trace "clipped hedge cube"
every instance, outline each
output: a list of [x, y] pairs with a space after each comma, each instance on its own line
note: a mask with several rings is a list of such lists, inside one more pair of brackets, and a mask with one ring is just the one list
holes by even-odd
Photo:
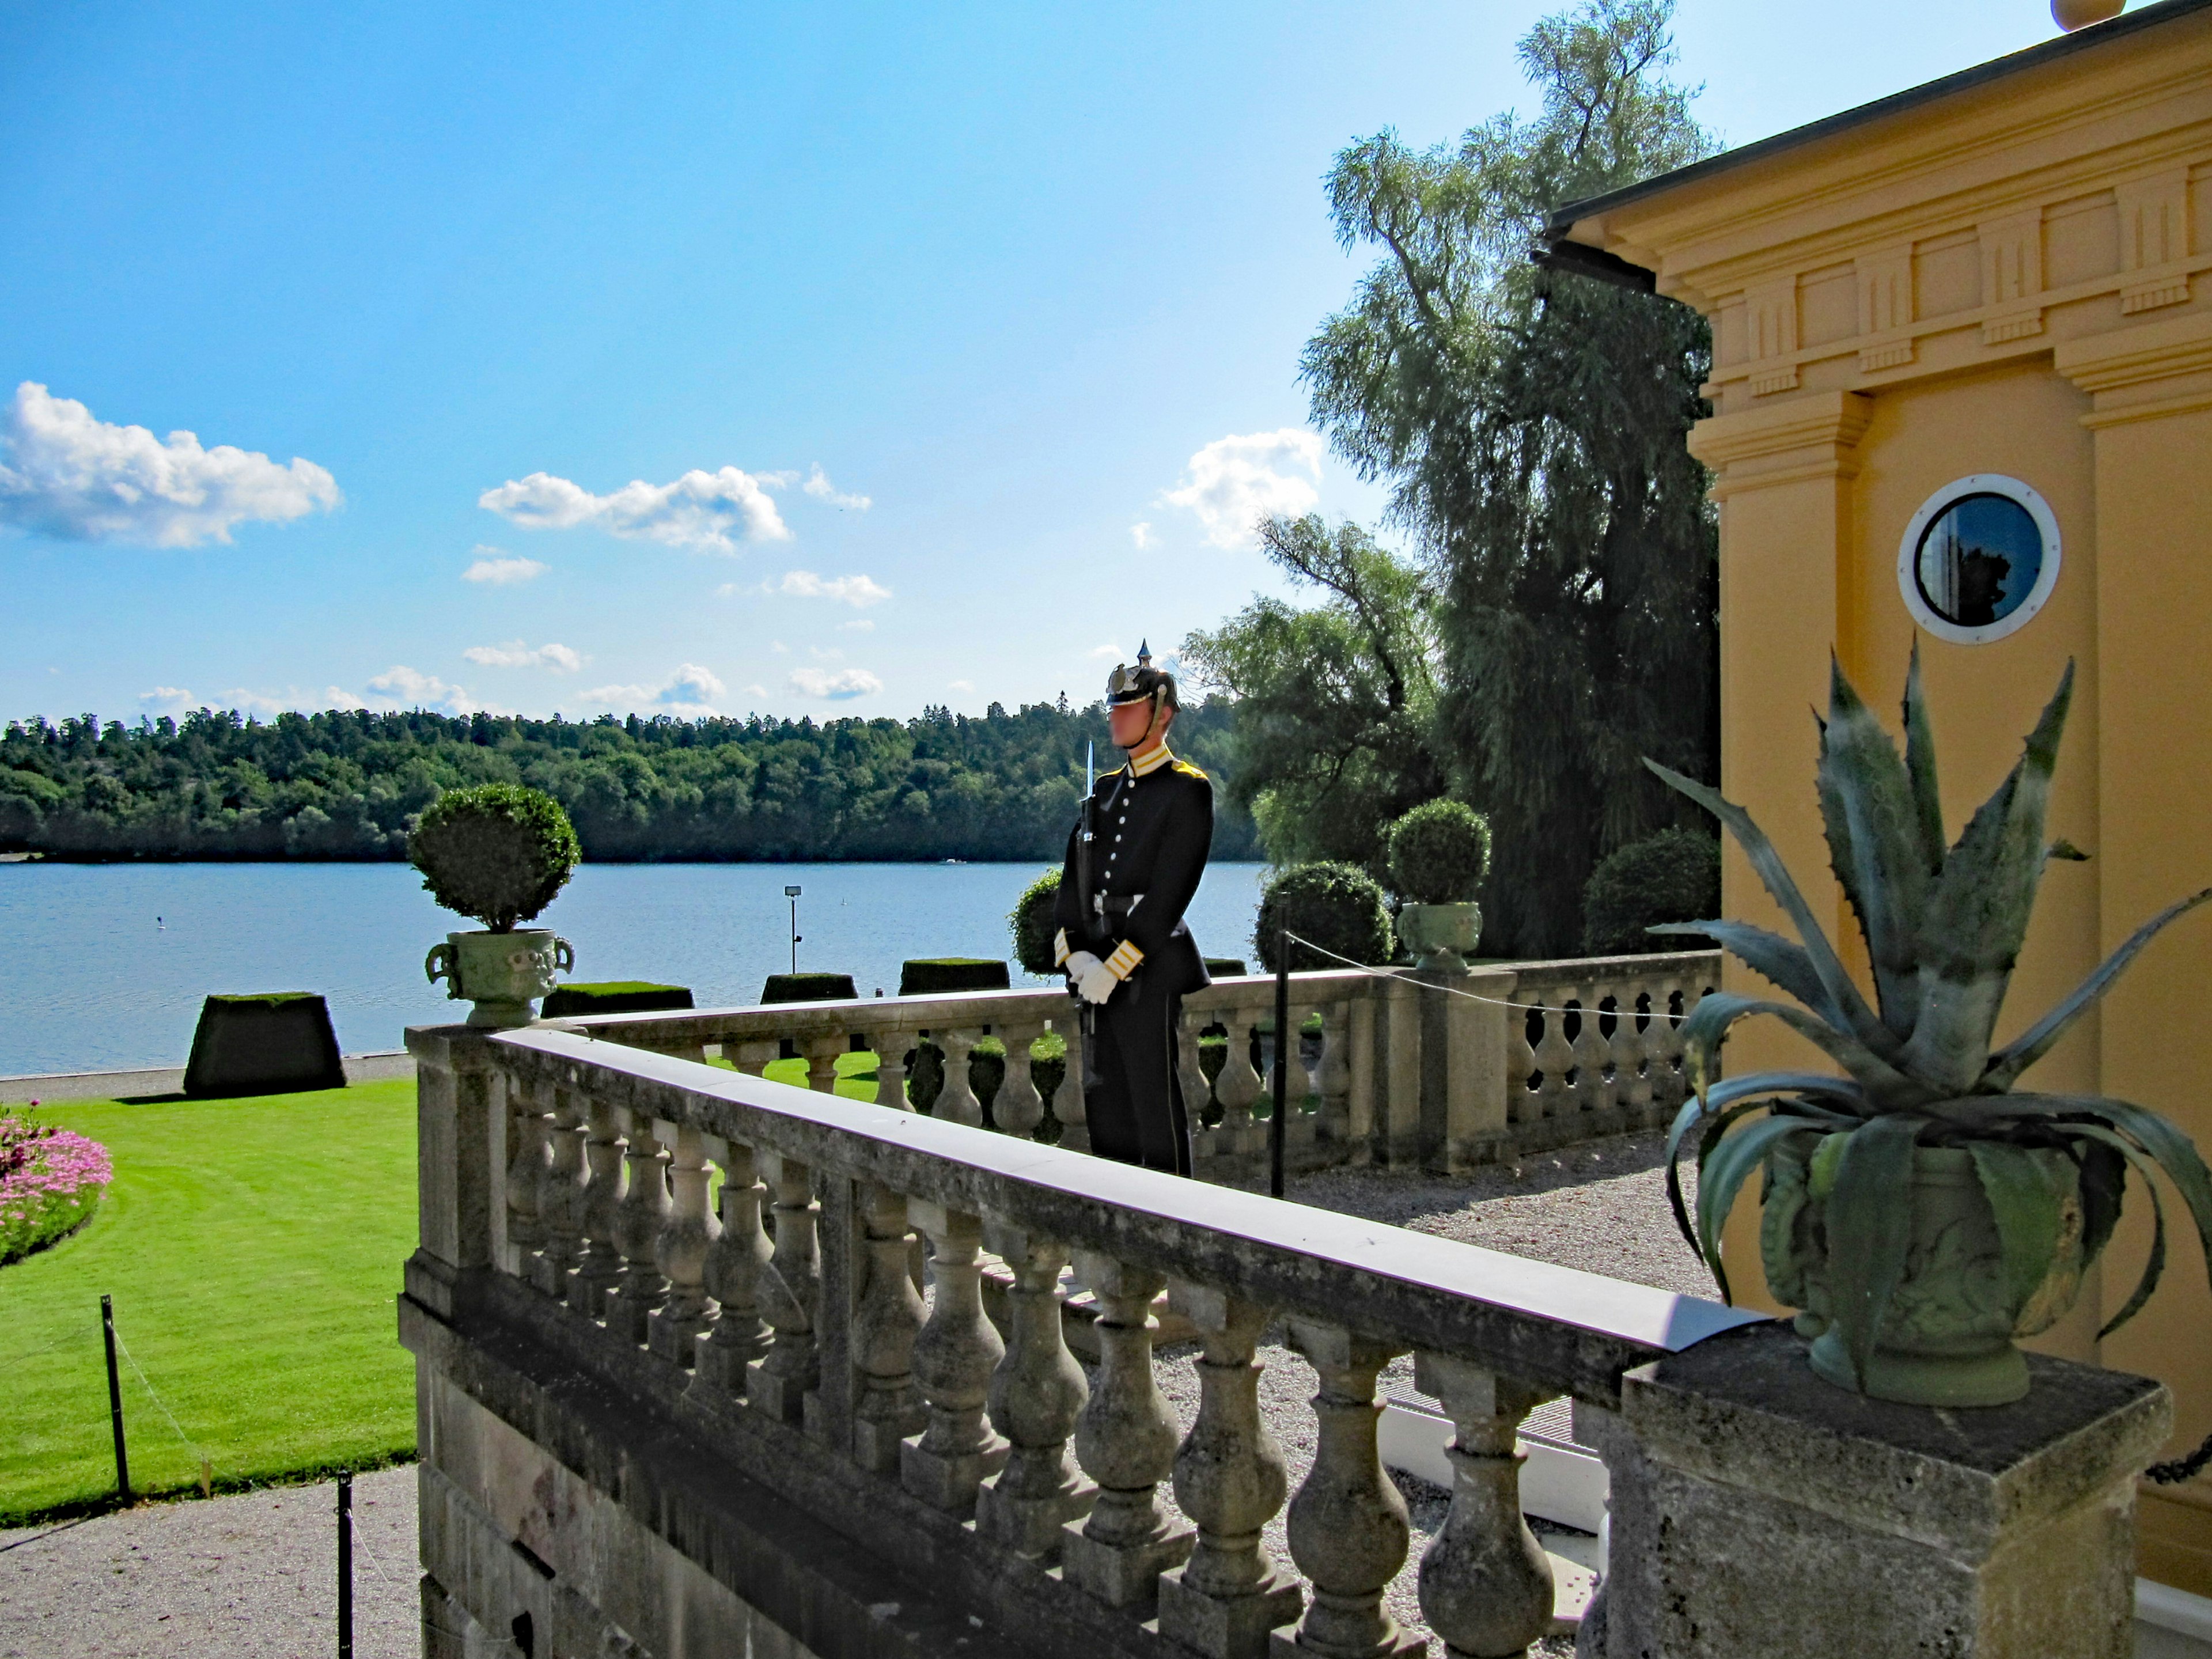
[[616, 1013], [691, 1010], [696, 1005], [690, 988], [642, 981], [607, 981], [604, 982], [571, 982], [560, 985], [543, 1000], [541, 1018], [546, 1018]]
[[341, 1056], [324, 996], [308, 993], [276, 993], [243, 995], [210, 995], [204, 999], [182, 1086], [187, 1097], [215, 1097], [327, 1090], [347, 1086]]
[[815, 1001], [857, 1000], [858, 994], [854, 981], [851, 975], [822, 972], [770, 975], [765, 981], [759, 1000], [763, 1005]]
[[902, 963], [899, 996], [945, 994], [951, 993], [1009, 989], [1011, 983], [1007, 963], [1004, 959], [954, 958], [911, 959]]

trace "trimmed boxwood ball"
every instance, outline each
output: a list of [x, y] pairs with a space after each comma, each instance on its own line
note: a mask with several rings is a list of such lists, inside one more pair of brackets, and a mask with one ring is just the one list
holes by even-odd
[[1395, 942], [1382, 888], [1372, 878], [1357, 866], [1333, 861], [1293, 866], [1272, 874], [1263, 888], [1254, 939], [1264, 971], [1277, 972], [1279, 921], [1286, 918], [1291, 931], [1336, 954], [1327, 956], [1294, 942], [1291, 946], [1291, 969], [1295, 971], [1342, 968], [1339, 955], [1363, 965], [1388, 963]]
[[1008, 917], [1015, 958], [1027, 974], [1050, 976], [1054, 971], [1054, 939], [1059, 927], [1054, 914], [1063, 872], [1056, 868], [1046, 870], [1024, 890]]
[[567, 813], [551, 796], [539, 790], [513, 784], [490, 784], [447, 792], [424, 811], [409, 840], [409, 857], [424, 878], [423, 884], [441, 907], [477, 921], [495, 934], [512, 932], [518, 922], [535, 919], [560, 891], [581, 859], [580, 847]]
[[1427, 905], [1475, 901], [1489, 868], [1492, 834], [1486, 819], [1460, 801], [1440, 798], [1414, 807], [1394, 822], [1385, 832], [1388, 869], [1399, 899]]
[[1700, 947], [1701, 940], [1678, 936], [1655, 938], [1645, 931], [1650, 926], [1717, 917], [1721, 903], [1720, 848], [1715, 835], [1675, 827], [1621, 847], [1598, 864], [1584, 886], [1584, 948], [1594, 955], [1641, 953]]

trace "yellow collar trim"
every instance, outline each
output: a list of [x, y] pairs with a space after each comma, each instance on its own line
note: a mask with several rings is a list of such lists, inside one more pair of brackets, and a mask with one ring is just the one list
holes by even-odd
[[1131, 755], [1129, 763], [1133, 777], [1143, 777], [1172, 763], [1174, 757], [1164, 740], [1143, 755]]

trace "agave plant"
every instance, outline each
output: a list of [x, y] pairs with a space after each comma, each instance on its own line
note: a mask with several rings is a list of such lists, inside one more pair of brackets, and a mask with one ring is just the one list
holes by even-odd
[[[2212, 896], [2211, 888], [2175, 903], [2145, 923], [2064, 1000], [2002, 1049], [1991, 1039], [2046, 862], [2084, 855], [2044, 838], [2051, 783], [2074, 679], [2070, 663], [2009, 775], [1948, 845], [1917, 648], [1905, 685], [1902, 757], [1840, 670], [1832, 665], [1830, 711], [1820, 731], [1818, 793], [1833, 871], [1856, 914], [1873, 971], [1871, 1006], [1771, 844], [1747, 812], [1709, 787], [1648, 761], [1655, 773], [1719, 817], [1796, 931], [1796, 941], [1737, 921], [1704, 921], [1651, 929], [1711, 936], [1796, 1002], [1723, 994], [1703, 999], [1682, 1027], [1694, 1096], [1674, 1122], [1667, 1147], [1668, 1189], [1678, 1224], [1729, 1294], [1719, 1232], [1751, 1171], [1766, 1170], [1761, 1251], [1775, 1293], [1798, 1308], [1817, 1370], [1849, 1388], [1930, 1402], [1994, 1403], [2025, 1392], [2027, 1375], [2011, 1339], [2046, 1327], [2063, 1314], [2118, 1223], [2129, 1168], [2142, 1175], [2154, 1206], [2154, 1241], [2142, 1279], [2104, 1331], [2132, 1317], [2154, 1290], [2166, 1262], [2166, 1217], [2151, 1167], [2161, 1169], [2187, 1203], [2212, 1269], [2212, 1177], [2186, 1135], [2155, 1111], [2101, 1096], [2031, 1092], [2016, 1086], [2165, 926]], [[1778, 1018], [1828, 1054], [1844, 1075], [1771, 1072], [1717, 1081], [1718, 1049], [1736, 1022], [1757, 1014]], [[1970, 1354], [1974, 1316], [1981, 1318], [1981, 1380], [1942, 1380], [1943, 1357]], [[1683, 1200], [1679, 1159], [1694, 1136], [1699, 1174], [1694, 1224]]]

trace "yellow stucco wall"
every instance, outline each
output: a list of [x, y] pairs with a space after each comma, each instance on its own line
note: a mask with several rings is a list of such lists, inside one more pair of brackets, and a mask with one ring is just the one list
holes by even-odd
[[[1641, 198], [1583, 221], [1572, 238], [1656, 270], [1661, 289], [1698, 306], [1715, 320], [1714, 413], [1692, 441], [1714, 472], [1722, 525], [1723, 787], [1765, 825], [1861, 967], [1854, 924], [1826, 870], [1811, 781], [1830, 649], [1870, 702], [1893, 712], [1917, 629], [1898, 590], [1897, 551], [1909, 520], [1935, 489], [1968, 473], [2002, 472], [2031, 483], [2056, 513], [2064, 545], [2060, 580], [2043, 612], [2002, 641], [1960, 647], [1920, 634], [1953, 835], [2002, 778], [2069, 657], [2078, 673], [2051, 823], [2094, 860], [2051, 867], [1998, 1035], [2019, 1031], [2159, 907], [2212, 882], [2212, 9], [2102, 41], [1906, 110]], [[2180, 922], [2027, 1082], [2040, 1090], [2103, 1091], [2159, 1109], [2212, 1149], [2212, 914]], [[2170, 1199], [2170, 1271], [2146, 1313], [2099, 1346], [2100, 1312], [2125, 1298], [2148, 1247], [2149, 1211], [2137, 1189], [2103, 1275], [2073, 1316], [2038, 1346], [2160, 1376], [2177, 1395], [2176, 1451], [2212, 1431], [2212, 1296], [2186, 1212]], [[2143, 1488], [2142, 1565], [2150, 1577], [2212, 1595], [2212, 1476], [2179, 1488]], [[1810, 1048], [1766, 1021], [1731, 1042], [1730, 1070], [1821, 1063]], [[1780, 917], [1732, 846], [1723, 866], [1726, 913], [1780, 926]], [[1754, 1205], [1742, 1204], [1729, 1231], [1731, 1273], [1759, 1301]], [[1772, 990], [1732, 967], [1738, 988]]]

